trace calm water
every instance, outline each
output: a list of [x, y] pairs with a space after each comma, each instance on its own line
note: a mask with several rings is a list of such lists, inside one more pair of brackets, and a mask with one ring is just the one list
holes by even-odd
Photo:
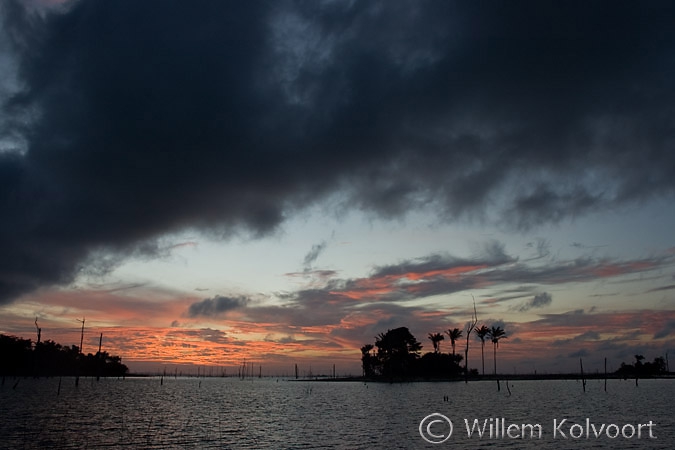
[[[640, 380], [639, 388], [631, 381], [609, 380], [607, 393], [603, 389], [603, 381], [590, 380], [583, 394], [581, 383], [574, 381], [512, 381], [510, 397], [502, 385], [502, 392], [497, 392], [495, 382], [390, 384], [347, 382], [301, 382], [270, 379], [241, 380], [228, 378], [174, 379], [139, 378], [101, 380], [81, 379], [77, 389], [73, 378], [64, 379], [58, 396], [59, 379], [21, 379], [15, 388], [16, 380], [8, 378], [0, 389], [0, 448], [14, 449], [53, 448], [238, 449], [297, 449], [520, 448], [563, 448], [568, 449], [609, 448], [675, 448], [675, 421], [674, 417], [675, 380]], [[433, 413], [444, 414], [454, 425], [453, 434], [443, 443], [435, 445], [425, 442], [419, 432], [420, 420]], [[490, 418], [505, 419], [505, 425], [541, 424], [542, 438], [512, 439], [489, 433]], [[605, 435], [585, 437], [586, 417], [599, 429], [602, 424], [618, 426], [609, 429], [610, 435], [620, 432], [614, 440]], [[464, 419], [487, 424], [483, 438], [467, 435]], [[654, 424], [652, 430], [657, 439], [650, 439], [648, 429], [643, 426], [641, 439], [637, 439], [637, 425], [651, 420]], [[441, 421], [428, 428], [435, 436], [447, 433]], [[554, 419], [559, 423], [567, 419], [559, 429], [568, 437], [554, 436]], [[578, 440], [571, 437], [569, 427], [575, 423], [582, 425], [572, 429], [572, 434], [584, 433]], [[628, 436], [633, 428], [636, 435], [629, 440], [620, 435], [621, 428]]]

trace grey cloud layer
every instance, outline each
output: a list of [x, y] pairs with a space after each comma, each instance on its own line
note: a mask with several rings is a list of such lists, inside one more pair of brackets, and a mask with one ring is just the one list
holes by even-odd
[[249, 299], [243, 296], [235, 297], [216, 296], [212, 298], [208, 298], [190, 305], [187, 312], [187, 317], [215, 317], [223, 314], [229, 311], [243, 307], [249, 303]]
[[[498, 256], [484, 257], [470, 260], [457, 258], [447, 254], [435, 254], [413, 260], [404, 260], [395, 265], [375, 268], [369, 276], [363, 278], [329, 279], [321, 286], [301, 289], [296, 292], [276, 294], [284, 302], [284, 306], [249, 306], [245, 297], [207, 299], [190, 305], [188, 316], [216, 316], [231, 309], [239, 308], [248, 321], [263, 323], [283, 324], [292, 328], [303, 327], [325, 327], [336, 326], [352, 315], [385, 317], [393, 323], [422, 321], [434, 322], [438, 318], [417, 319], [413, 316], [428, 312], [428, 306], [406, 303], [411, 300], [440, 295], [446, 296], [487, 287], [502, 291], [498, 298], [479, 301], [479, 307], [500, 302], [513, 302], [512, 310], [526, 312], [537, 308], [539, 316], [547, 318], [546, 308], [552, 304], [553, 296], [547, 292], [532, 294], [530, 290], [571, 283], [588, 283], [625, 276], [660, 271], [673, 266], [673, 257], [659, 257], [634, 261], [619, 261], [586, 259], [571, 261], [550, 261], [543, 267], [518, 262], [515, 258], [499, 252]], [[443, 315], [457, 315], [461, 320], [472, 315], [471, 302], [467, 300], [466, 305], [442, 312]], [[587, 325], [581, 321], [590, 316], [583, 316], [583, 309], [567, 315], [555, 317], [559, 320], [568, 320], [570, 324]], [[671, 333], [668, 327], [656, 332], [660, 338]], [[222, 303], [221, 307], [216, 307], [216, 302]], [[490, 248], [501, 248], [498, 244]], [[514, 302], [526, 298], [524, 302]]]
[[68, 282], [98, 254], [153, 253], [153, 238], [188, 226], [225, 235], [243, 229], [255, 234], [268, 233], [299, 209], [337, 194], [346, 206], [393, 218], [415, 208], [432, 206], [442, 219], [475, 218], [501, 221], [522, 229], [653, 196], [672, 196], [675, 189], [675, 114], [674, 5], [670, 2], [631, 3], [539, 2], [482, 6], [473, 2], [266, 2], [84, 1], [41, 15], [25, 10], [17, 0], [2, 3], [3, 63], [17, 80], [2, 86], [0, 132], [0, 248], [0, 299], [1, 303], [41, 286]]
[[520, 305], [517, 310], [521, 312], [525, 312], [535, 308], [542, 308], [551, 304], [553, 300], [552, 295], [546, 292], [542, 292], [544, 293], [537, 294], [530, 300]]

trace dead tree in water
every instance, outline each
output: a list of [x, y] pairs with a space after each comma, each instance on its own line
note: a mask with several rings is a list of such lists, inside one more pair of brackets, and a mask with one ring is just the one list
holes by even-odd
[[36, 316], [35, 320], [35, 324], [37, 331], [37, 338], [36, 347], [40, 344], [41, 340], [41, 329], [38, 325], [38, 319]]
[[38, 325], [38, 320], [37, 315], [35, 319], [35, 324], [37, 331], [37, 339], [34, 350], [33, 355], [33, 376], [39, 376], [40, 372], [40, 353], [39, 349], [41, 340], [41, 329]]
[[83, 354], [83, 349], [82, 351], [83, 345], [83, 338], [85, 323], [85, 318], [84, 316], [82, 320], [77, 319], [78, 321], [82, 323], [81, 333], [81, 337], [80, 346], [79, 348], [80, 354]]
[[465, 375], [465, 383], [468, 383], [469, 372], [468, 369], [468, 361], [469, 341], [471, 334], [475, 327], [478, 321], [475, 303], [475, 299], [472, 294], [472, 296], [474, 309], [471, 321], [467, 323], [466, 339], [465, 356], [465, 365], [464, 369]]

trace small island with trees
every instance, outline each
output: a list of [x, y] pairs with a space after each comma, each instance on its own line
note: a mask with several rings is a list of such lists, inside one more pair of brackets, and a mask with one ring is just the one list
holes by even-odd
[[[414, 337], [407, 327], [391, 329], [377, 335], [374, 344], [367, 344], [361, 347], [362, 379], [376, 381], [451, 380], [488, 379], [554, 379], [579, 378], [623, 378], [648, 378], [669, 376], [666, 359], [658, 357], [652, 362], [643, 362], [645, 358], [641, 355], [635, 355], [635, 364], [621, 363], [620, 368], [613, 373], [597, 374], [584, 374], [582, 369], [580, 374], [545, 374], [515, 375], [497, 374], [497, 354], [500, 342], [507, 337], [505, 330], [499, 326], [489, 327], [485, 325], [476, 328], [476, 321], [468, 322], [466, 331], [454, 328], [441, 333], [429, 333], [427, 337], [433, 345], [433, 351], [422, 354], [423, 345]], [[471, 335], [481, 342], [481, 372], [468, 366], [466, 362], [468, 356], [469, 344]], [[485, 342], [492, 343], [492, 373], [485, 375]], [[456, 346], [462, 337], [466, 337], [466, 345], [463, 356], [456, 351]], [[450, 342], [450, 351], [446, 353], [441, 352], [441, 343], [447, 337]]]
[[[476, 329], [475, 323], [469, 323], [464, 357], [456, 351], [457, 344], [463, 336], [463, 331], [458, 328], [449, 329], [444, 333], [429, 333], [428, 338], [432, 343], [433, 351], [421, 355], [422, 344], [411, 334], [407, 327], [401, 327], [389, 330], [377, 336], [374, 344], [367, 344], [361, 347], [361, 358], [364, 378], [377, 380], [444, 379], [477, 378], [479, 374], [477, 369], [469, 369], [466, 364], [469, 345], [469, 337], [473, 331], [481, 341], [482, 369], [482, 375], [485, 376], [485, 359], [484, 350], [486, 339], [493, 343], [493, 358], [494, 376], [497, 372], [497, 350], [499, 341], [507, 337], [504, 330], [498, 326], [488, 327], [484, 325]], [[450, 340], [451, 352], [445, 353], [441, 352], [441, 341], [445, 341], [445, 335]], [[462, 360], [466, 363], [462, 368]]]

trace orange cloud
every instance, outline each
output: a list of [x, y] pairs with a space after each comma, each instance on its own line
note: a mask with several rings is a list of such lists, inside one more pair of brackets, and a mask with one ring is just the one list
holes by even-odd
[[329, 291], [331, 295], [347, 297], [354, 300], [373, 300], [396, 292], [412, 294], [423, 294], [425, 290], [424, 283], [441, 280], [455, 280], [464, 275], [487, 268], [485, 264], [479, 265], [465, 265], [440, 269], [416, 271], [409, 271], [399, 274], [377, 275], [367, 278], [363, 278], [355, 280], [343, 289], [336, 289]]
[[440, 276], [446, 278], [456, 277], [460, 275], [487, 268], [488, 266], [484, 264], [480, 265], [469, 265], [449, 268], [447, 269], [434, 270], [423, 272], [411, 272], [406, 274], [402, 277], [411, 280], [420, 280], [432, 278]]

